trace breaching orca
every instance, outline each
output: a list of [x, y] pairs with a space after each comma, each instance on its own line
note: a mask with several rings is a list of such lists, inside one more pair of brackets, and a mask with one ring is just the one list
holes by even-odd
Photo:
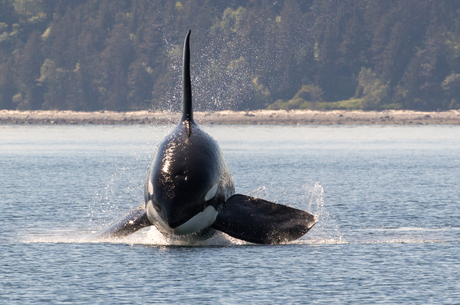
[[146, 178], [144, 190], [145, 204], [129, 213], [122, 219], [100, 233], [97, 237], [107, 237], [118, 238], [126, 236], [142, 228], [153, 225], [167, 237], [194, 240], [208, 239], [217, 229], [235, 238], [255, 243], [274, 244], [295, 240], [307, 233], [317, 221], [313, 215], [304, 211], [264, 200], [235, 193], [234, 184], [223, 155], [216, 141], [199, 127], [193, 119], [191, 82], [190, 75], [190, 53], [189, 40], [191, 31], [189, 30], [185, 38], [183, 60], [183, 114], [178, 125], [158, 146]]

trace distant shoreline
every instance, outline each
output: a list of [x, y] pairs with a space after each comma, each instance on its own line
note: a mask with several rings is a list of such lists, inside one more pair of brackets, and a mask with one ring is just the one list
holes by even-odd
[[[371, 111], [352, 111], [338, 110], [328, 111], [294, 110], [289, 111], [281, 110], [256, 110], [252, 111], [227, 111], [205, 112], [194, 112], [195, 122], [202, 124], [243, 125], [365, 125], [425, 125], [429, 124], [460, 125], [460, 110], [454, 110], [439, 112], [427, 112], [403, 110]], [[171, 112], [149, 111], [121, 112], [104, 111], [88, 112], [62, 111], [22, 111], [0, 110], [0, 124], [35, 124], [39, 125], [70, 124], [174, 124], [179, 121], [180, 113]]]

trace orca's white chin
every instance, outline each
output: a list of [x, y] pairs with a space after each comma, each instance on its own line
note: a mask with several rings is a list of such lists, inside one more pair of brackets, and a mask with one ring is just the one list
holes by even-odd
[[201, 212], [192, 217], [188, 221], [181, 225], [175, 228], [170, 228], [168, 224], [164, 222], [164, 221], [153, 206], [151, 199], [147, 204], [147, 215], [148, 219], [152, 222], [159, 231], [165, 234], [170, 235], [185, 235], [189, 234], [196, 233], [212, 225], [215, 221], [218, 213], [213, 206], [208, 206]]

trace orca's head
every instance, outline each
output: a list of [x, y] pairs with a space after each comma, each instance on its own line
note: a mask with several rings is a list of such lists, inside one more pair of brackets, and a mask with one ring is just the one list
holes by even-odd
[[159, 146], [155, 155], [145, 186], [145, 198], [147, 215], [150, 221], [163, 233], [177, 235], [183, 235], [197, 232], [211, 225], [215, 220], [219, 209], [225, 201], [234, 191], [233, 184], [221, 152], [216, 142], [194, 123], [189, 126], [181, 123]]

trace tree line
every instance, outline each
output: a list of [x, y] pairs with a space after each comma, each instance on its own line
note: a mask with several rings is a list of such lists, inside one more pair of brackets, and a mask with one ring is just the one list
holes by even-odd
[[127, 111], [144, 109], [175, 110], [180, 109], [182, 44], [187, 29], [192, 28], [192, 76], [194, 100], [197, 110], [294, 109], [356, 109], [373, 110], [392, 109], [443, 110], [460, 108], [460, 1], [440, 0], [235, 0], [227, 1], [193, 0], [171, 1], [159, 0], [0, 0], [0, 108], [25, 110], [46, 109], [88, 111], [105, 110]]

